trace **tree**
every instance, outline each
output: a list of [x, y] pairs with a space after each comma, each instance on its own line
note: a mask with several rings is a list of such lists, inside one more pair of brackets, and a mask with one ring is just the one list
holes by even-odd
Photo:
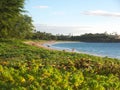
[[27, 15], [21, 15], [23, 14], [19, 15], [19, 18], [18, 16], [15, 18], [13, 23], [12, 24], [12, 30], [10, 32], [10, 36], [9, 34], [10, 37], [21, 38], [29, 38], [32, 34], [32, 30], [33, 32], [34, 27], [32, 23], [32, 18]]
[[33, 28], [32, 21], [31, 17], [30, 17], [26, 15], [22, 15], [21, 12], [25, 11], [23, 10], [24, 6], [24, 1], [26, 0], [0, 0], [0, 38], [5, 38], [16, 37], [16, 36], [20, 37], [22, 35], [24, 37], [31, 31], [32, 31]]

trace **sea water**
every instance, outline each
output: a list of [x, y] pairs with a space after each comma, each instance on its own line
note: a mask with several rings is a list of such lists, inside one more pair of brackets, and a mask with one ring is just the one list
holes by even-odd
[[57, 43], [52, 45], [51, 47], [57, 49], [63, 50], [67, 50], [72, 51], [74, 48], [75, 51], [84, 53], [88, 54], [101, 56], [106, 57], [104, 56], [115, 58], [119, 58], [120, 60], [120, 43], [94, 43], [80, 42], [60, 42], [62, 43]]

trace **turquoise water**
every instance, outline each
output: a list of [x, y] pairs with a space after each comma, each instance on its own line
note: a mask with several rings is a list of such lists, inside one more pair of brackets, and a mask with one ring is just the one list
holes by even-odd
[[120, 43], [92, 43], [78, 42], [65, 42], [61, 43], [57, 43], [52, 45], [53, 48], [59, 49], [63, 50], [63, 49], [71, 51], [70, 50], [72, 51], [73, 48], [78, 52], [86, 53], [89, 54], [101, 56], [105, 56], [115, 58], [119, 58], [120, 60]]

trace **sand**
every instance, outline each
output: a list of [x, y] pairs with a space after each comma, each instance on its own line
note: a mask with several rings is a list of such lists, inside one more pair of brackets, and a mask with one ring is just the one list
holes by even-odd
[[60, 43], [64, 43], [62, 42], [66, 43], [71, 41], [55, 41], [51, 40], [53, 41], [29, 41], [23, 42], [26, 44], [38, 47], [50, 50], [54, 50], [68, 52], [76, 52], [76, 51], [72, 49], [73, 50], [64, 49], [60, 49], [51, 47], [52, 44]]
[[27, 42], [23, 42], [26, 44], [38, 47], [47, 49], [52, 50], [57, 50], [55, 49], [50, 47], [51, 44], [55, 44], [57, 42], [55, 41], [25, 41]]

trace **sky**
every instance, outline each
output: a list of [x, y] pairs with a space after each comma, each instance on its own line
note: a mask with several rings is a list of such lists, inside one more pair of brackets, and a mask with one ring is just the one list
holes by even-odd
[[118, 32], [116, 33], [120, 34], [120, 0], [26, 0], [25, 5], [25, 10], [26, 10], [28, 15], [32, 17], [33, 21], [33, 23], [37, 31], [45, 32], [55, 34], [62, 34], [66, 35], [70, 34], [75, 35], [80, 35], [86, 33], [102, 33], [106, 32], [111, 33]]

